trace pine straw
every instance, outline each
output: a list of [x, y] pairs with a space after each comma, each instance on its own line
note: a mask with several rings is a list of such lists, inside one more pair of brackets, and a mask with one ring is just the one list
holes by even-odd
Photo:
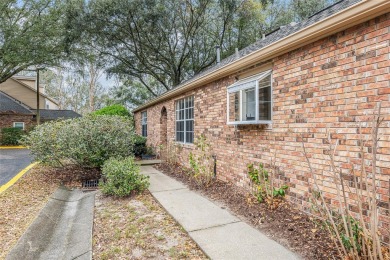
[[6, 256], [27, 228], [33, 221], [38, 213], [44, 206], [48, 200], [51, 194], [55, 191], [58, 186], [58, 181], [46, 177], [40, 165], [34, 167], [31, 171], [27, 173], [16, 183], [0, 195], [0, 243], [1, 247], [0, 252], [0, 259], [5, 259]]
[[128, 198], [117, 199], [103, 196], [100, 192], [96, 195], [93, 243], [93, 259], [207, 259], [203, 253], [189, 237], [187, 233], [167, 214], [148, 192]]

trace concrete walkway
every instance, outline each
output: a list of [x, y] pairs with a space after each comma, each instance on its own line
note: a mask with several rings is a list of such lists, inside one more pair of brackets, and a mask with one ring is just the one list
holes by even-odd
[[254, 228], [239, 219], [224, 209], [218, 206], [206, 198], [190, 190], [183, 184], [164, 174], [150, 166], [141, 166], [141, 173], [150, 176], [150, 191], [157, 200], [188, 233], [191, 237], [211, 259], [258, 259], [281, 259], [285, 260], [290, 259], [299, 259], [299, 257], [281, 245], [266, 236]]
[[95, 192], [85, 193], [79, 190], [75, 190], [71, 191], [64, 188], [59, 188], [52, 196], [45, 207], [41, 211], [37, 217], [20, 239], [17, 244], [11, 251], [6, 258], [11, 260], [30, 259], [92, 259], [92, 240], [93, 214], [95, 197]]

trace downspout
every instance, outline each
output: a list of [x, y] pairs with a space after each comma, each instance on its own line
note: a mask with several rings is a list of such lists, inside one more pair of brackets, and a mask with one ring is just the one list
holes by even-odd
[[217, 156], [216, 155], [212, 155], [212, 157], [214, 161], [214, 165], [213, 178], [216, 179], [217, 169]]

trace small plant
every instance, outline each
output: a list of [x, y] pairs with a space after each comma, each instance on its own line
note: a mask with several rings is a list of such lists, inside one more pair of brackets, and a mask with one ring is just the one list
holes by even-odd
[[152, 146], [147, 146], [144, 153], [141, 155], [142, 159], [154, 159], [156, 156], [155, 148]]
[[273, 197], [283, 197], [285, 196], [285, 192], [288, 188], [288, 186], [286, 185], [282, 185], [281, 188], [273, 188]]
[[191, 168], [193, 172], [193, 177], [199, 185], [209, 185], [213, 178], [213, 167], [214, 165], [211, 152], [210, 145], [207, 141], [206, 137], [204, 135], [200, 135], [195, 141], [194, 143], [200, 155], [196, 155], [191, 152], [189, 156], [189, 163]]
[[148, 188], [149, 184], [149, 177], [139, 174], [139, 167], [134, 161], [134, 157], [126, 157], [128, 158], [122, 159], [111, 158], [105, 162], [102, 168], [102, 174], [104, 181], [101, 181], [99, 184], [103, 194], [116, 196], [120, 197], [132, 195], [134, 193], [138, 193], [143, 191]]
[[145, 154], [147, 150], [146, 141], [147, 143], [147, 138], [144, 137], [140, 135], [135, 135], [134, 142], [134, 149], [133, 147], [134, 156], [139, 157], [143, 154]]
[[178, 157], [182, 150], [182, 146], [180, 144], [174, 143], [169, 143], [165, 146], [166, 145], [160, 145], [160, 154], [161, 158], [165, 160], [167, 164], [172, 165], [176, 165], [178, 162]]
[[[348, 224], [351, 228], [352, 233], [350, 238], [347, 233], [347, 232], [341, 224], [339, 226], [342, 242], [346, 249], [350, 251], [356, 248], [358, 254], [361, 254], [361, 247], [363, 230], [360, 226], [360, 224], [357, 220], [350, 216], [348, 219]], [[339, 223], [342, 223], [341, 218], [340, 219]]]
[[284, 197], [287, 189], [288, 189], [288, 185], [283, 185], [279, 188], [274, 187], [273, 182], [273, 174], [266, 170], [263, 164], [260, 163], [258, 168], [255, 168], [253, 164], [248, 164], [248, 174], [252, 184], [252, 193], [257, 199], [259, 203], [266, 202], [271, 208], [275, 208], [277, 205], [275, 198], [279, 198], [279, 199]]
[[18, 145], [19, 143], [19, 141], [22, 137], [24, 133], [24, 131], [18, 128], [2, 128], [1, 131], [1, 144], [4, 145]]

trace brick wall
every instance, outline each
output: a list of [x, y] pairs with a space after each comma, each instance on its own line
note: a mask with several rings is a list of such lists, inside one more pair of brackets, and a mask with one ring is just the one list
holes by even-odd
[[[269, 166], [272, 157], [276, 156], [276, 164], [280, 171], [280, 180], [289, 184], [288, 199], [306, 211], [311, 207], [308, 202], [313, 181], [302, 151], [302, 142], [304, 143], [315, 169], [326, 169], [319, 177], [320, 187], [326, 196], [329, 203], [334, 204], [336, 195], [335, 185], [329, 175], [327, 132], [331, 133], [331, 140], [341, 140], [336, 155], [336, 163], [347, 176], [351, 169], [360, 165], [359, 144], [359, 122], [370, 122], [377, 101], [381, 101], [384, 121], [380, 130], [382, 134], [377, 157], [379, 170], [377, 174], [379, 192], [381, 228], [389, 228], [390, 137], [390, 62], [389, 58], [390, 26], [390, 13], [376, 18], [282, 55], [272, 60], [273, 66], [273, 119], [272, 130], [260, 125], [234, 127], [226, 124], [226, 87], [235, 82], [234, 74], [222, 79], [172, 99], [148, 108], [148, 142], [152, 145], [160, 144], [161, 128], [161, 111], [164, 106], [167, 110], [167, 134], [169, 142], [174, 142], [175, 132], [174, 101], [185, 96], [194, 95], [195, 105], [195, 136], [205, 134], [212, 146], [213, 153], [217, 155], [217, 176], [222, 180], [231, 182], [239, 186], [248, 187], [247, 167], [249, 163], [264, 163]], [[194, 145], [186, 144], [179, 155], [179, 161], [188, 167], [188, 156], [190, 151], [194, 151]], [[368, 138], [370, 133], [369, 124], [363, 124], [361, 133]], [[140, 113], [136, 113], [136, 129], [140, 134]], [[388, 234], [385, 234], [385, 241], [389, 242]], [[350, 199], [354, 199], [355, 195], [350, 193]]]
[[16, 122], [24, 122], [25, 124], [25, 129], [27, 129], [35, 124], [35, 120], [33, 120], [33, 115], [20, 115], [12, 114], [6, 113], [8, 114], [0, 114], [0, 129], [2, 128], [6, 128], [13, 127], [13, 123]]

